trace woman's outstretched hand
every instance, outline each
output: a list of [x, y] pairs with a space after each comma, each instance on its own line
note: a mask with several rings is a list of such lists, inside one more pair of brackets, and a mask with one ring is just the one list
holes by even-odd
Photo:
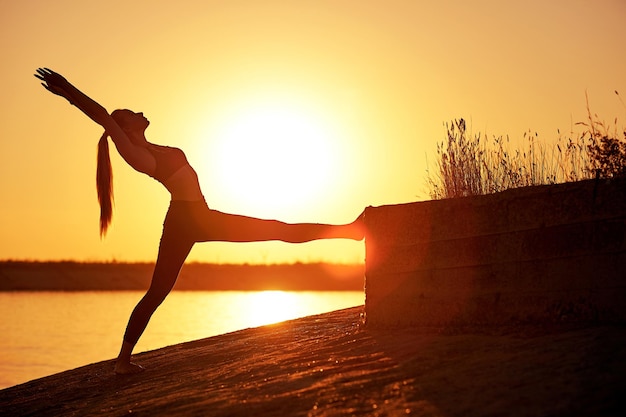
[[61, 96], [65, 98], [71, 102], [69, 95], [69, 88], [71, 85], [64, 77], [57, 73], [47, 68], [38, 68], [36, 71], [35, 77], [43, 81], [42, 86], [52, 93]]
[[74, 86], [61, 75], [48, 68], [38, 68], [33, 76], [42, 81], [42, 86], [52, 93], [63, 97], [69, 101], [69, 103], [75, 106], [91, 119], [95, 122], [107, 129], [111, 127], [111, 123], [115, 123], [105, 108], [95, 101], [83, 93]]

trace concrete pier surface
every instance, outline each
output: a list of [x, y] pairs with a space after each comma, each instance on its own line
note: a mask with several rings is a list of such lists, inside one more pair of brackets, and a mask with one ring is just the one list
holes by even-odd
[[569, 415], [619, 416], [626, 412], [626, 329], [616, 325], [606, 325], [556, 328], [551, 325], [448, 328], [426, 327], [401, 331], [370, 328], [363, 324], [363, 306], [237, 332], [173, 346], [137, 355], [135, 360], [147, 368], [141, 375], [117, 376], [113, 373], [113, 360], [108, 360], [33, 381], [0, 391], [0, 416], [116, 416], [127, 415], [166, 416], [395, 416], [407, 415], [430, 416], [516, 416]]

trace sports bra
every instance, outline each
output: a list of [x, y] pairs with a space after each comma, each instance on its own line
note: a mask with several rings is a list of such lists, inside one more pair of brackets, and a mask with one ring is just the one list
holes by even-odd
[[164, 184], [171, 176], [184, 166], [188, 164], [188, 162], [182, 150], [176, 148], [164, 146], [152, 147], [153, 146], [147, 148], [154, 158], [156, 163], [154, 173], [150, 176]]

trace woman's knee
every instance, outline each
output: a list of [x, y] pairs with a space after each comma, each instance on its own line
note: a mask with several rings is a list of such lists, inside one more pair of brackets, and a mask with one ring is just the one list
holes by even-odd
[[173, 288], [173, 284], [167, 283], [162, 283], [164, 284], [151, 285], [146, 294], [144, 298], [152, 304], [160, 305], [170, 292]]

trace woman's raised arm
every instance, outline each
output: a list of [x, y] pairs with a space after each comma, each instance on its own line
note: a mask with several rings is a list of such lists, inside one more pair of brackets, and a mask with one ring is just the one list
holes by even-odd
[[34, 76], [43, 81], [42, 85], [49, 91], [54, 94], [66, 98], [70, 103], [78, 108], [95, 122], [104, 127], [109, 123], [110, 116], [107, 110], [97, 102], [87, 96], [75, 87], [59, 74], [47, 68], [39, 68]]
[[146, 173], [151, 173], [154, 169], [155, 161], [151, 154], [145, 149], [138, 146], [134, 145], [130, 139], [104, 107], [89, 97], [74, 86], [61, 75], [47, 68], [38, 68], [35, 77], [43, 81], [42, 85], [49, 91], [54, 94], [63, 97], [79, 109], [92, 120], [104, 128], [107, 133], [113, 140], [121, 156], [136, 170]]

